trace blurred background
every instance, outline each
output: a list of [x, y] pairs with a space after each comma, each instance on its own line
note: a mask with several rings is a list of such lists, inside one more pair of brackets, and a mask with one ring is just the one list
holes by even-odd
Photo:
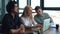
[[[44, 16], [44, 20], [50, 18], [50, 22], [51, 20], [50, 24], [51, 28], [56, 28], [56, 24], [59, 24], [60, 27], [60, 0], [0, 0], [0, 32], [1, 30], [2, 23], [1, 23], [3, 16], [7, 13], [6, 8], [7, 3], [10, 1], [14, 1], [18, 2], [18, 6], [19, 8], [18, 12], [19, 16], [20, 17], [23, 11], [25, 6], [28, 5], [29, 5], [33, 8], [32, 12], [33, 14], [33, 18], [35, 14], [36, 16], [36, 14], [35, 10], [34, 10], [36, 6], [38, 6], [42, 7], [43, 12]], [[44, 24], [45, 26], [43, 27], [47, 27], [46, 31], [48, 28], [49, 26], [47, 22], [47, 25], [46, 23]], [[44, 28], [44, 29], [45, 29], [46, 28]], [[60, 33], [60, 32], [59, 31], [59, 33]]]

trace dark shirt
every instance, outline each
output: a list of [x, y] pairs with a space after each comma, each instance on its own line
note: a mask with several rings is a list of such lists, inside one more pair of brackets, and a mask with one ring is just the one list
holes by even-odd
[[7, 34], [11, 34], [9, 33], [10, 29], [15, 29], [19, 28], [19, 25], [23, 23], [22, 22], [21, 17], [20, 19], [17, 13], [15, 16], [15, 18], [13, 18], [13, 16], [9, 14], [7, 14], [3, 17], [2, 24], [2, 29], [3, 33]]

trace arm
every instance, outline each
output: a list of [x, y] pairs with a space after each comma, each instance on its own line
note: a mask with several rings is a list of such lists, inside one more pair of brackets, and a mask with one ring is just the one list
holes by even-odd
[[18, 33], [20, 29], [10, 29], [10, 33], [14, 34]]
[[[14, 23], [10, 21], [9, 17], [5, 16], [2, 21], [3, 28], [4, 32], [13, 34], [17, 33], [21, 31], [21, 27], [16, 29], [15, 26], [14, 28], [12, 23]], [[9, 32], [6, 32], [7, 31]]]
[[25, 26], [25, 28], [29, 28], [30, 29], [31, 28], [35, 28], [37, 26]]
[[12, 29], [10, 30], [12, 34], [24, 34], [25, 33], [25, 29], [23, 24], [21, 24], [19, 29]]
[[42, 24], [42, 22], [39, 18], [38, 20], [38, 17], [34, 16], [34, 19], [38, 24]]
[[[34, 19], [34, 23], [33, 21], [35, 27], [42, 27], [42, 25], [37, 23]], [[40, 22], [42, 21], [38, 21], [40, 19], [37, 19], [38, 23], [39, 22]], [[34, 18], [36, 19], [36, 17]]]
[[26, 30], [25, 28], [26, 32], [29, 32], [33, 30], [31, 29], [36, 27], [33, 26], [26, 26]]
[[50, 23], [54, 23], [52, 18], [50, 16]]
[[32, 28], [41, 27], [41, 25], [40, 24], [36, 24], [38, 23], [34, 20], [33, 19], [32, 26], [26, 26], [26, 28]]

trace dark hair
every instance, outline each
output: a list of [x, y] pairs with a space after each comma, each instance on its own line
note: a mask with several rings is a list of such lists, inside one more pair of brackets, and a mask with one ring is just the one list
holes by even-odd
[[39, 6], [36, 6], [35, 9], [36, 12], [38, 9], [43, 9]]
[[18, 4], [17, 3], [16, 1], [9, 1], [6, 7], [7, 12], [10, 13], [11, 13], [12, 9], [14, 9], [14, 4]]

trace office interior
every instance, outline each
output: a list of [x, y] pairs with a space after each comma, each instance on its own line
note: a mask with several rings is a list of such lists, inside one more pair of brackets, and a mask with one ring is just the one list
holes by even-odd
[[[19, 17], [22, 15], [24, 8], [26, 5], [30, 5], [32, 8], [32, 10], [33, 18], [35, 14], [36, 16], [35, 7], [38, 6], [42, 7], [42, 11], [44, 15], [44, 22], [45, 20], [43, 28], [43, 34], [60, 34], [60, 5], [60, 0], [0, 0], [0, 33], [2, 34], [1, 30], [2, 32], [1, 28], [2, 30], [1, 26], [2, 28], [2, 22], [1, 22], [4, 15], [7, 14], [6, 7], [7, 3], [10, 1], [14, 1], [18, 2], [18, 11]], [[59, 26], [59, 30], [57, 32], [56, 29], [56, 24], [58, 24]], [[52, 21], [53, 22], [49, 23], [50, 19]], [[49, 17], [50, 17], [50, 18], [49, 19]], [[50, 27], [49, 28], [49, 26], [50, 26]]]

